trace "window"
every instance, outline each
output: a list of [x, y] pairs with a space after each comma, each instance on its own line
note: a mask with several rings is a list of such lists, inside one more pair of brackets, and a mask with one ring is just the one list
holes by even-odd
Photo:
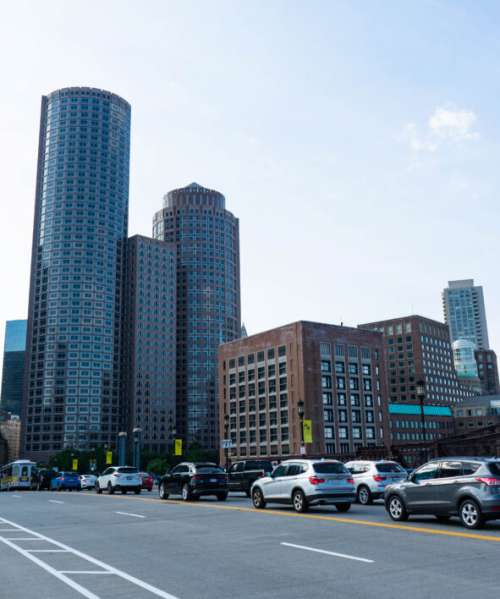
[[328, 360], [321, 360], [321, 372], [331, 373], [331, 362]]
[[263, 362], [264, 360], [264, 353], [265, 352], [261, 351], [257, 353], [257, 362]]
[[459, 462], [453, 462], [447, 461], [449, 462], [442, 462], [439, 474], [439, 478], [446, 478], [457, 477], [462, 475], [462, 464]]
[[348, 349], [348, 355], [350, 359], [357, 359], [358, 357], [358, 348], [355, 346], [349, 346]]
[[267, 350], [267, 356], [269, 360], [275, 359], [274, 358], [275, 354], [274, 349], [275, 348], [271, 348]]
[[342, 439], [348, 439], [348, 428], [344, 426], [340, 426], [342, 427], [339, 427], [339, 438]]
[[348, 371], [350, 375], [357, 375], [358, 373], [358, 365], [354, 363], [349, 363], [348, 367]]
[[327, 342], [320, 342], [320, 355], [323, 356], [327, 356], [331, 355], [331, 344]]
[[333, 411], [328, 409], [325, 409], [324, 412], [324, 421], [327, 422], [333, 422]]
[[332, 393], [330, 392], [323, 392], [322, 395], [323, 405], [327, 406], [332, 405]]
[[344, 393], [338, 393], [337, 396], [337, 402], [339, 406], [346, 406], [346, 394]]
[[370, 394], [365, 394], [364, 396], [365, 406], [368, 407], [372, 407], [373, 405], [373, 396]]
[[336, 362], [335, 363], [335, 372], [338, 374], [344, 374], [345, 372], [345, 366], [344, 362], [340, 362], [338, 361]]
[[332, 439], [334, 438], [333, 427], [329, 426], [325, 426], [324, 431], [324, 435], [326, 439]]
[[350, 378], [349, 381], [349, 386], [350, 390], [358, 390], [359, 388], [359, 379], [355, 378]]
[[286, 476], [286, 474], [287, 466], [281, 465], [280, 465], [273, 471], [272, 476], [274, 478], [285, 476]]
[[254, 360], [255, 358], [254, 354], [249, 354], [247, 357], [247, 365], [254, 364]]
[[278, 349], [278, 356], [281, 357], [286, 356], [286, 346], [280, 346]]
[[321, 384], [322, 388], [327, 389], [331, 389], [332, 385], [332, 381], [331, 376], [325, 375], [324, 374], [321, 378]]
[[335, 355], [338, 357], [344, 357], [345, 355], [345, 346], [343, 345], [336, 344], [335, 347]]
[[362, 367], [362, 374], [366, 376], [371, 376], [371, 366], [366, 364], [363, 364]]
[[[337, 380], [337, 388], [340, 389], [345, 389], [345, 378], [343, 377], [337, 377], [336, 382]], [[330, 378], [329, 376], [328, 378]]]
[[425, 480], [434, 479], [438, 477], [439, 470], [438, 463], [431, 463], [424, 466], [417, 470], [413, 476], [413, 481], [417, 483]]

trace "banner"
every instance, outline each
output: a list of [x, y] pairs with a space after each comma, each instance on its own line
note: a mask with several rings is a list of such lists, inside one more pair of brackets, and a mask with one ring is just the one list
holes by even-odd
[[303, 433], [304, 443], [311, 443], [313, 442], [312, 429], [312, 420], [308, 419], [304, 419], [303, 424]]
[[175, 449], [174, 454], [177, 456], [181, 456], [182, 454], [182, 439], [175, 439]]
[[113, 455], [111, 451], [107, 451], [106, 454], [106, 463], [107, 465], [111, 465], [113, 461]]
[[78, 459], [74, 459], [76, 458], [72, 459], [72, 469], [73, 471], [77, 471], [78, 469]]

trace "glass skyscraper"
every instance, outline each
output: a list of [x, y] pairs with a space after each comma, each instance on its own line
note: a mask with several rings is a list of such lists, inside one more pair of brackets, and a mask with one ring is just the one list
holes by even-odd
[[4, 348], [2, 383], [0, 405], [0, 409], [13, 414], [20, 416], [22, 403], [23, 391], [23, 383], [25, 356], [27, 320], [12, 320], [6, 322]]
[[85, 449], [115, 442], [120, 423], [119, 405], [122, 297], [128, 218], [130, 129], [131, 108], [127, 102], [115, 94], [99, 89], [74, 87], [58, 90], [42, 98], [30, 287], [23, 428], [23, 447], [25, 456], [41, 460], [66, 447]]
[[186, 187], [170, 191], [164, 198], [164, 208], [155, 214], [153, 222], [153, 237], [168, 242], [176, 242], [177, 247], [177, 436], [182, 436], [185, 446], [198, 441], [204, 448], [218, 449], [219, 439], [218, 426], [217, 375], [218, 349], [220, 344], [241, 337], [239, 243], [239, 222], [225, 207], [225, 199], [222, 194], [194, 183]]

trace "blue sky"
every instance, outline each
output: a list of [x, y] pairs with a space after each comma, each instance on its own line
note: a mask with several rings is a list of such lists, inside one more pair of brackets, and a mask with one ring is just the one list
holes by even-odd
[[151, 219], [168, 190], [194, 181], [225, 193], [228, 208], [241, 219], [242, 315], [250, 334], [298, 319], [351, 324], [414, 313], [442, 319], [440, 291], [450, 279], [473, 278], [484, 286], [491, 346], [499, 348], [498, 209], [499, 169], [500, 6], [497, 2], [391, 1], [236, 1], [60, 2], [52, 0], [5, 4], [0, 25], [0, 61], [3, 88], [0, 97], [0, 149], [3, 198], [0, 204], [1, 281], [0, 320], [21, 318], [26, 315], [40, 96], [62, 86], [89, 85], [118, 92], [132, 104], [132, 158], [129, 233], [151, 234]]

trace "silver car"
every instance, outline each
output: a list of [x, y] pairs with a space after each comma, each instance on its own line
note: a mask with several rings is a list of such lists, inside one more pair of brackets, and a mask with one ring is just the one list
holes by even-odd
[[350, 473], [340, 461], [332, 460], [313, 460], [299, 459], [285, 461], [278, 465], [270, 475], [260, 478], [252, 484], [251, 495], [254, 507], [261, 510], [269, 503], [291, 504], [296, 512], [306, 512], [309, 506], [331, 504], [335, 505], [338, 511], [347, 512], [355, 498], [354, 481]]
[[385, 490], [388, 485], [400, 482], [407, 479], [407, 472], [396, 462], [383, 460], [375, 461], [363, 461], [358, 460], [347, 462], [345, 465], [352, 474], [355, 482], [357, 501], [363, 505], [371, 504], [375, 500], [383, 497]]

